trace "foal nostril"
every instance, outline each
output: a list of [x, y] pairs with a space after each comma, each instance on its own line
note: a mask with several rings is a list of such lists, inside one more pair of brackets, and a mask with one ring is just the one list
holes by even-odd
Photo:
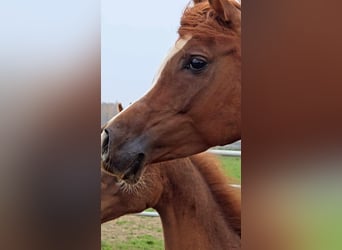
[[109, 140], [109, 135], [107, 130], [105, 129], [104, 129], [101, 134], [101, 157], [104, 162], [107, 162], [109, 157], [109, 152], [108, 148]]

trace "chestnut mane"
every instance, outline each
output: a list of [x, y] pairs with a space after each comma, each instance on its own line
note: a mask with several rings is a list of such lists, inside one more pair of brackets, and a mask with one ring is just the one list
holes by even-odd
[[224, 174], [222, 170], [222, 167], [219, 162], [214, 156], [207, 154], [200, 154], [190, 157], [189, 157], [194, 166], [195, 166], [201, 175], [203, 179], [207, 184], [215, 200], [221, 209], [221, 213], [224, 217], [226, 223], [232, 225], [233, 229], [241, 236], [241, 190], [232, 187], [228, 184], [231, 183]]
[[[185, 9], [180, 22], [181, 25], [178, 31], [179, 35], [182, 37], [189, 33], [193, 36], [204, 36], [207, 38], [215, 38], [217, 39], [223, 36], [227, 36], [228, 35], [232, 36], [236, 36], [236, 32], [232, 29], [229, 22], [224, 22], [206, 0], [205, 2], [198, 3], [193, 6], [189, 6]], [[234, 5], [240, 10], [241, 8], [240, 4], [234, 1]]]

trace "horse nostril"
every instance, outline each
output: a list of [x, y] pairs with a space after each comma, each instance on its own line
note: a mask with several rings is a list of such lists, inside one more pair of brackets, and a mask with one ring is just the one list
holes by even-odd
[[107, 162], [109, 157], [109, 152], [108, 148], [109, 140], [109, 135], [107, 130], [105, 129], [104, 129], [101, 134], [101, 157], [104, 162]]

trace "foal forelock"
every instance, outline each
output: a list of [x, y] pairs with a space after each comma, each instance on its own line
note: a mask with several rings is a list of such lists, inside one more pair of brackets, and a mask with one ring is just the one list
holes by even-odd
[[[218, 22], [217, 15], [206, 0], [204, 2], [197, 4], [193, 6], [188, 6], [184, 11], [183, 15], [181, 19], [181, 25], [178, 31], [180, 37], [175, 44], [170, 50], [159, 69], [153, 80], [152, 87], [156, 85], [166, 65], [178, 52], [184, 48], [188, 41], [190, 41], [192, 37], [200, 34], [210, 38], [218, 38], [229, 35], [234, 36], [236, 35], [235, 31], [223, 26]], [[234, 5], [240, 10], [240, 3], [234, 1]]]

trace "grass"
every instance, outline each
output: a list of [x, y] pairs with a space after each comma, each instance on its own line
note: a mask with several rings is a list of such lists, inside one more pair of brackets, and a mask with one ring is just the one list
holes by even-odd
[[114, 245], [109, 244], [105, 241], [101, 241], [101, 250], [157, 250], [164, 249], [164, 244], [162, 239], [159, 239], [150, 235], [140, 235], [142, 236], [137, 236], [133, 238], [128, 239], [127, 241], [118, 243]]
[[153, 208], [149, 208], [144, 211], [150, 212], [154, 212], [155, 210]]
[[116, 224], [121, 226], [126, 225], [130, 225], [128, 226], [132, 225], [132, 223], [128, 221], [122, 220], [118, 221], [120, 220], [116, 221]]
[[113, 246], [109, 243], [105, 241], [101, 240], [101, 250], [113, 250]]
[[147, 250], [157, 250], [162, 249], [164, 248], [162, 239], [158, 239], [152, 236], [148, 235], [141, 235], [127, 241], [117, 245], [117, 249], [120, 250], [138, 250], [142, 249]]
[[241, 158], [239, 157], [233, 157], [221, 156], [219, 157], [223, 164], [224, 173], [228, 176], [234, 179], [237, 183], [241, 183]]

